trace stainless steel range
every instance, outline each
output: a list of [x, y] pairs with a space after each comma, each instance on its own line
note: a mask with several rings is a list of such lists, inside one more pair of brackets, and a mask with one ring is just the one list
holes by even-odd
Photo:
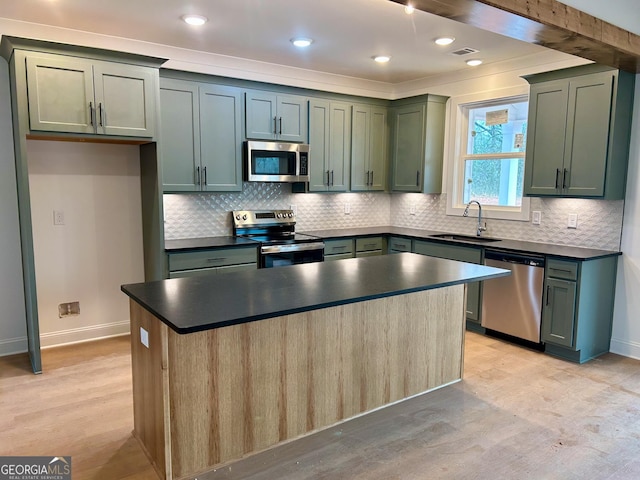
[[234, 227], [234, 235], [252, 239], [261, 243], [259, 259], [259, 268], [269, 268], [297, 264], [324, 261], [324, 243], [320, 238], [295, 232], [295, 216], [293, 210], [267, 210], [247, 211], [233, 211], [232, 216]]

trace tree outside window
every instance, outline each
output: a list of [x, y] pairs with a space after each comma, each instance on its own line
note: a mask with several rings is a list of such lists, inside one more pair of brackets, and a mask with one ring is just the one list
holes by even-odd
[[462, 160], [463, 184], [461, 190], [463, 204], [475, 199], [483, 204], [518, 209], [522, 205], [524, 163], [527, 121], [528, 101], [526, 96], [507, 100], [487, 102], [462, 106], [467, 119], [466, 146], [462, 152]]

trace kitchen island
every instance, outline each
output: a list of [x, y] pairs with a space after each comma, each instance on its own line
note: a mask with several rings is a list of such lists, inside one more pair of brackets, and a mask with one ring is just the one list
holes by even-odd
[[122, 290], [130, 297], [134, 414], [134, 432], [161, 478], [176, 479], [194, 475], [228, 462], [376, 409], [460, 380], [462, 375], [466, 283], [508, 275], [507, 270], [405, 253], [391, 256], [372, 257], [198, 277], [182, 278], [123, 286]]

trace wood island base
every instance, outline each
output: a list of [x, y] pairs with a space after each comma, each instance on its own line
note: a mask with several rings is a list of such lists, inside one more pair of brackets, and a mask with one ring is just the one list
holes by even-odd
[[[465, 284], [451, 286], [353, 303], [187, 334], [178, 334], [134, 300], [130, 301], [134, 410], [134, 431], [161, 478], [171, 480], [198, 474], [220, 465], [396, 402], [459, 380], [462, 376], [465, 311]], [[148, 348], [142, 343], [141, 328], [148, 333]]]

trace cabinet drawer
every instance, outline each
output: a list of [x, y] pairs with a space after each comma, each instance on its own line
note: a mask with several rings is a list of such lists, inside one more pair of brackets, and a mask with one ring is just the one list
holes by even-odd
[[364, 257], [379, 256], [383, 255], [382, 250], [367, 250], [369, 251], [364, 251], [356, 252], [356, 257], [359, 258]]
[[325, 247], [324, 252], [326, 256], [338, 254], [353, 254], [353, 239], [349, 238], [347, 239], [325, 240], [324, 243]]
[[412, 252], [412, 240], [410, 239], [399, 237], [390, 237], [388, 247], [388, 251], [401, 252]]
[[324, 261], [333, 261], [353, 258], [353, 253], [347, 253], [345, 254], [336, 254], [327, 256], [326, 254], [324, 257]]
[[546, 276], [549, 277], [576, 281], [578, 274], [578, 263], [574, 262], [554, 259], [548, 259], [546, 266]]
[[482, 251], [473, 247], [457, 246], [437, 242], [415, 241], [414, 252], [419, 254], [460, 261], [479, 264], [482, 262]]
[[382, 237], [366, 237], [362, 238], [356, 238], [356, 251], [359, 252], [371, 251], [378, 250], [382, 250]]
[[250, 263], [257, 263], [257, 248], [251, 247], [249, 248], [236, 248], [224, 249], [202, 250], [191, 252], [169, 254], [169, 271], [188, 270], [192, 269], [216, 267]]

